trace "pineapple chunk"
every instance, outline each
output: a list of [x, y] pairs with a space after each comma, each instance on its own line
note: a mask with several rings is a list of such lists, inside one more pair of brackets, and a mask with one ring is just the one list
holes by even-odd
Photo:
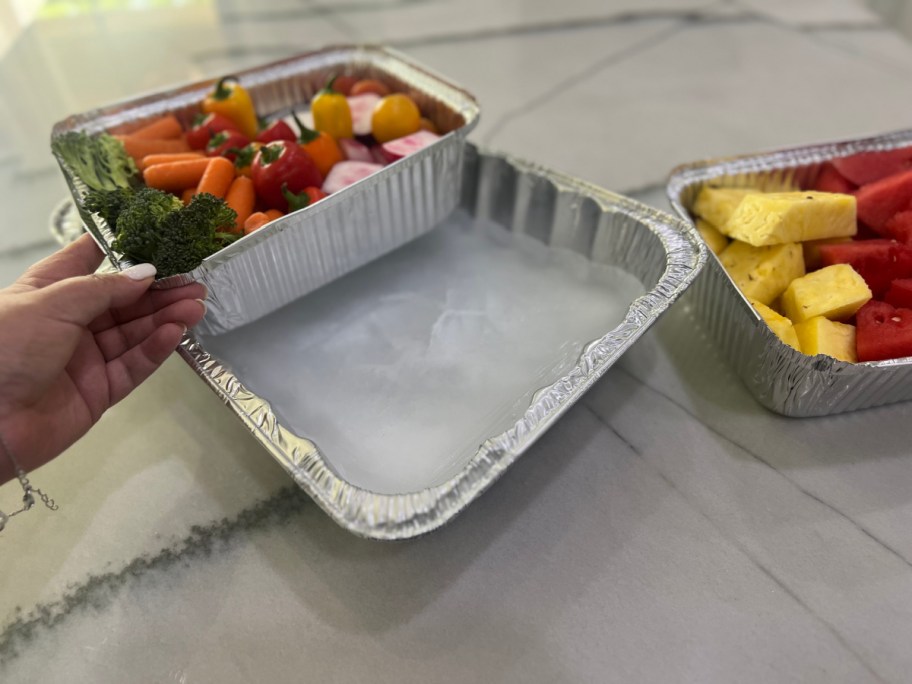
[[777, 245], [766, 247], [754, 247], [746, 243], [734, 241], [718, 256], [722, 265], [745, 296], [768, 306], [781, 295], [793, 280], [805, 274], [801, 245], [796, 244]]
[[704, 186], [700, 191], [693, 206], [693, 211], [697, 216], [701, 217], [718, 229], [725, 225], [743, 198], [748, 194], [756, 191], [744, 188], [715, 188]]
[[775, 335], [781, 339], [786, 344], [799, 351], [802, 351], [797, 334], [790, 320], [758, 301], [751, 299], [750, 302]]
[[822, 316], [816, 316], [806, 321], [795, 324], [793, 329], [796, 334], [800, 344], [801, 351], [808, 355], [824, 354], [842, 361], [853, 363], [857, 362], [856, 347], [856, 331], [854, 326], [829, 320]]
[[872, 293], [862, 277], [849, 264], [836, 264], [808, 274], [791, 282], [782, 296], [783, 313], [796, 324], [818, 316], [823, 316], [831, 320], [842, 320], [850, 317], [872, 298]]
[[728, 246], [729, 240], [711, 224], [703, 219], [698, 218], [696, 222], [696, 228], [712, 252], [717, 255]]
[[846, 237], [838, 237], [836, 238], [826, 238], [818, 240], [813, 240], [802, 243], [806, 270], [811, 271], [818, 269], [823, 265], [820, 254], [820, 245], [835, 244], [850, 242], [852, 238]]
[[811, 191], [763, 194], [755, 192], [744, 197], [725, 225], [719, 227], [724, 234], [756, 246], [762, 246], [855, 235], [857, 230], [856, 217], [856, 201], [855, 196]]

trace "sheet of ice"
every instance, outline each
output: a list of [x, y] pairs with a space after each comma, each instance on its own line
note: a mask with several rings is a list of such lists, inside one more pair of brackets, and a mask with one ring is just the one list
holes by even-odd
[[586, 344], [610, 331], [622, 320], [631, 301], [645, 291], [639, 280], [622, 270], [593, 263], [572, 252], [549, 248], [533, 238], [510, 233], [499, 225], [478, 222], [458, 211], [441, 228], [252, 324], [223, 335], [203, 339], [207, 349], [226, 364], [248, 388], [269, 401], [282, 423], [299, 435], [314, 440], [333, 469], [349, 482], [379, 493], [404, 493], [441, 483], [461, 469], [484, 440], [509, 428], [523, 413], [535, 391], [554, 382], [572, 368]]

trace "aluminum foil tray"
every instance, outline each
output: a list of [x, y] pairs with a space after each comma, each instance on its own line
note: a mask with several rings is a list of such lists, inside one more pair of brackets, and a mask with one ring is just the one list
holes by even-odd
[[246, 327], [216, 337], [192, 331], [179, 352], [287, 472], [338, 524], [357, 535], [378, 539], [406, 539], [432, 531], [452, 518], [485, 490], [583, 394], [588, 390], [688, 287], [707, 257], [695, 229], [679, 219], [564, 175], [467, 145], [461, 206], [435, 231]]
[[[348, 46], [323, 49], [235, 74], [252, 95], [258, 114], [267, 118], [281, 117], [309, 102], [332, 73], [382, 80], [395, 90], [408, 93], [444, 134], [441, 140], [310, 207], [288, 215], [211, 256], [191, 272], [158, 280], [155, 287], [168, 288], [199, 280], [209, 288], [208, 310], [199, 330], [208, 333], [221, 333], [252, 321], [386, 253], [428, 231], [452, 212], [459, 200], [465, 135], [476, 125], [480, 111], [473, 95], [390, 49], [366, 46]], [[126, 133], [169, 111], [188, 126], [214, 81], [205, 81], [72, 116], [54, 126], [51, 139], [69, 131]], [[111, 249], [113, 235], [103, 219], [82, 209], [81, 200], [86, 188], [61, 159], [57, 159], [87, 228], [117, 268], [132, 265]], [[307, 254], [307, 268], [302, 268], [302, 255]]]
[[[823, 355], [807, 356], [782, 343], [769, 329], [726, 273], [716, 257], [710, 253], [707, 265], [688, 294], [685, 302], [707, 328], [720, 351], [728, 360], [756, 399], [770, 410], [787, 416], [802, 417], [830, 415], [912, 399], [912, 358], [852, 364]], [[667, 186], [667, 195], [676, 212], [688, 221], [692, 221], [691, 209], [703, 185], [723, 187], [757, 187], [764, 190], [802, 189], [813, 186], [825, 161], [861, 152], [887, 150], [912, 145], [912, 129], [867, 138], [799, 147], [765, 153], [700, 161], [679, 166], [671, 172]]]

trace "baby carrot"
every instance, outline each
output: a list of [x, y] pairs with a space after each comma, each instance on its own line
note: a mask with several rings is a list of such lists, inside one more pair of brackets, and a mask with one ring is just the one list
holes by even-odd
[[171, 139], [180, 138], [183, 133], [183, 128], [175, 116], [170, 114], [161, 117], [132, 132], [130, 136], [143, 139]]
[[199, 152], [180, 152], [182, 153], [162, 154], [150, 154], [143, 158], [138, 165], [139, 170], [141, 171], [150, 166], [163, 163], [169, 163], [169, 162], [203, 158], [203, 154]]
[[284, 216], [284, 213], [276, 209], [270, 209], [265, 212], [256, 212], [251, 214], [244, 223], [243, 230], [245, 235], [249, 234], [253, 232], [264, 225]]
[[246, 220], [243, 227], [244, 234], [247, 235], [257, 230], [270, 221], [269, 217], [263, 212], [254, 212]]
[[202, 176], [199, 180], [198, 193], [208, 193], [220, 198], [224, 198], [235, 177], [235, 168], [233, 162], [224, 157], [213, 157], [208, 159], [208, 163]]
[[169, 192], [181, 192], [200, 183], [211, 161], [206, 158], [170, 162], [165, 164], [157, 164], [146, 168], [143, 173], [144, 182], [150, 187]]
[[235, 228], [235, 232], [243, 232], [245, 222], [253, 211], [256, 199], [252, 180], [246, 176], [240, 175], [233, 180], [225, 197], [226, 202], [230, 208], [234, 209], [237, 214]]
[[175, 139], [151, 139], [137, 138], [131, 135], [124, 136], [116, 136], [124, 145], [127, 154], [133, 158], [135, 162], [139, 165], [144, 157], [154, 154], [190, 152], [191, 150], [189, 146], [185, 140], [181, 138]]
[[184, 190], [181, 196], [181, 199], [184, 205], [189, 204], [193, 197], [197, 192], [197, 187], [192, 187]]

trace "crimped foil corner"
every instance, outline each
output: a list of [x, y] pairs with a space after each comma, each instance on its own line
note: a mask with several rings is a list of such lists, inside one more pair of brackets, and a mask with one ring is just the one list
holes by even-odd
[[[730, 279], [715, 256], [710, 256], [706, 267], [689, 292], [688, 299], [695, 314], [709, 330], [718, 347], [758, 402], [774, 412], [793, 417], [805, 417], [831, 415], [912, 399], [912, 358], [852, 364], [821, 355], [812, 357], [797, 352], [774, 335]], [[831, 159], [869, 151], [882, 151], [912, 145], [912, 130], [904, 130], [871, 137], [799, 147], [756, 154], [700, 161], [679, 166], [670, 173], [666, 193], [677, 214], [692, 223], [691, 209], [698, 193], [705, 184], [723, 187], [749, 186], [764, 189], [795, 189], [812, 187], [824, 163]]]
[[[387, 540], [409, 538], [430, 532], [453, 518], [498, 478], [533, 443], [665, 312], [690, 284], [706, 259], [706, 252], [692, 226], [659, 211], [585, 183], [520, 160], [484, 152], [467, 145], [461, 206], [477, 217], [493, 217], [509, 229], [530, 219], [531, 212], [548, 222], [544, 243], [560, 246], [583, 237], [575, 246], [591, 258], [621, 266], [638, 277], [648, 290], [630, 304], [622, 323], [585, 347], [574, 368], [553, 383], [535, 393], [525, 411], [507, 431], [488, 437], [461, 471], [442, 484], [420, 491], [381, 495], [353, 485], [335, 473], [314, 443], [298, 436], [281, 424], [266, 400], [250, 392], [241, 381], [206, 350], [197, 337], [188, 333], [179, 352], [299, 485], [341, 526], [360, 536]], [[536, 206], [543, 183], [553, 201], [548, 207]]]

